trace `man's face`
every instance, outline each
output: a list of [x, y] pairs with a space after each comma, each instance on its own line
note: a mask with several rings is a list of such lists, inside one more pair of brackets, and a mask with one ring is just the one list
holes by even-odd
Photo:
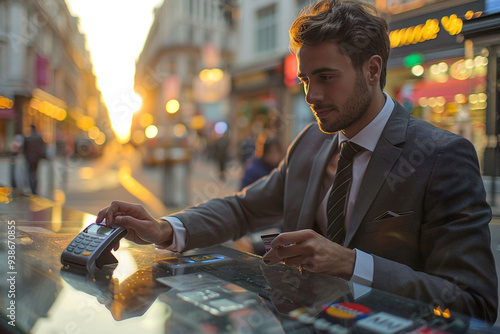
[[332, 42], [324, 42], [318, 45], [310, 46], [302, 46], [297, 55], [298, 63], [298, 75], [304, 85], [306, 96], [306, 101], [310, 106], [318, 122], [319, 127], [323, 132], [332, 133], [343, 130], [350, 138], [362, 129], [363, 120], [370, 106], [372, 99], [369, 87], [361, 71], [355, 69], [349, 57], [341, 53], [337, 44]]

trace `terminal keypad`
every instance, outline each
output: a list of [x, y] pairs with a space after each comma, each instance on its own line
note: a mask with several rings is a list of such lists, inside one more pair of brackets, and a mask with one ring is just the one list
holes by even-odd
[[100, 244], [106, 237], [96, 236], [90, 235], [85, 233], [81, 233], [73, 240], [67, 248], [68, 251], [77, 254], [81, 254], [85, 256], [89, 256]]

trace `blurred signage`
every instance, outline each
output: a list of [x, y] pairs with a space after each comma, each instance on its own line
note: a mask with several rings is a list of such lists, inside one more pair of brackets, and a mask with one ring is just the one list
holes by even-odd
[[50, 69], [49, 60], [41, 55], [37, 55], [36, 66], [36, 83], [38, 87], [44, 87], [49, 85], [50, 75]]
[[33, 109], [39, 112], [57, 120], [61, 121], [65, 119], [67, 115], [66, 107], [67, 107], [65, 102], [40, 89], [35, 88], [32, 93], [32, 98], [31, 98], [29, 106]]
[[457, 40], [457, 36], [462, 30], [463, 24], [463, 20], [467, 20], [468, 13], [478, 13], [484, 10], [484, 1], [478, 0], [453, 7], [453, 2], [448, 2], [451, 7], [412, 17], [406, 15], [399, 20], [395, 18], [391, 21], [390, 26], [391, 58], [398, 57], [404, 57], [411, 53], [415, 53], [422, 52], [422, 46], [426, 46], [426, 52], [433, 52], [439, 50], [446, 50], [452, 47], [462, 47]]
[[230, 74], [219, 69], [205, 69], [193, 81], [195, 100], [200, 103], [213, 103], [225, 98], [229, 95], [231, 84]]
[[269, 73], [262, 71], [260, 72], [256, 72], [238, 77], [234, 79], [234, 86], [238, 88], [249, 86], [258, 85], [267, 82], [267, 81], [269, 77]]
[[284, 58], [284, 82], [286, 86], [293, 86], [299, 83], [300, 82], [297, 76], [298, 67], [297, 62], [296, 56], [292, 54], [288, 55]]
[[412, 67], [423, 63], [425, 59], [424, 55], [420, 53], [414, 53], [409, 55], [404, 58], [404, 63], [405, 67]]
[[440, 31], [440, 22], [443, 29], [451, 35], [456, 35], [461, 32], [463, 25], [463, 21], [455, 14], [448, 16], [444, 16], [439, 20], [435, 18], [433, 19], [428, 19], [424, 24], [420, 24], [416, 26], [411, 26], [407, 28], [399, 29], [392, 31], [389, 36], [391, 44], [391, 48], [394, 48], [417, 43], [424, 42], [428, 40], [435, 39]]
[[13, 108], [14, 104], [14, 102], [6, 97], [0, 96], [0, 109], [9, 109]]
[[175, 99], [178, 100], [181, 86], [180, 78], [176, 75], [168, 75], [163, 82], [163, 88], [165, 103], [169, 100]]
[[3, 96], [0, 96], [0, 118], [5, 119], [11, 119], [15, 118], [15, 109], [13, 109], [14, 103], [12, 100]]

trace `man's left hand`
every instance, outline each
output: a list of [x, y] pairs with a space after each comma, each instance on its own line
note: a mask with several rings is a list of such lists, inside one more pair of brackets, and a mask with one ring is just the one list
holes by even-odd
[[300, 267], [311, 272], [324, 273], [349, 280], [353, 274], [356, 256], [355, 251], [344, 247], [328, 239], [312, 230], [308, 229], [291, 232], [282, 233], [274, 239], [271, 245], [272, 249], [263, 256], [263, 260], [270, 265], [283, 261], [286, 265], [291, 266]]

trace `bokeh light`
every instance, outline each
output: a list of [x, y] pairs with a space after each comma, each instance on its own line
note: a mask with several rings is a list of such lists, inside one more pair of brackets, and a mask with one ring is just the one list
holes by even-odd
[[145, 129], [145, 133], [146, 137], [150, 139], [155, 138], [158, 134], [158, 128], [154, 125], [150, 125]]
[[222, 135], [227, 131], [228, 126], [226, 122], [220, 121], [214, 125], [214, 130], [217, 134]]
[[168, 113], [173, 114], [177, 112], [179, 110], [180, 106], [179, 102], [173, 98], [166, 103], [166, 108], [165, 108]]

